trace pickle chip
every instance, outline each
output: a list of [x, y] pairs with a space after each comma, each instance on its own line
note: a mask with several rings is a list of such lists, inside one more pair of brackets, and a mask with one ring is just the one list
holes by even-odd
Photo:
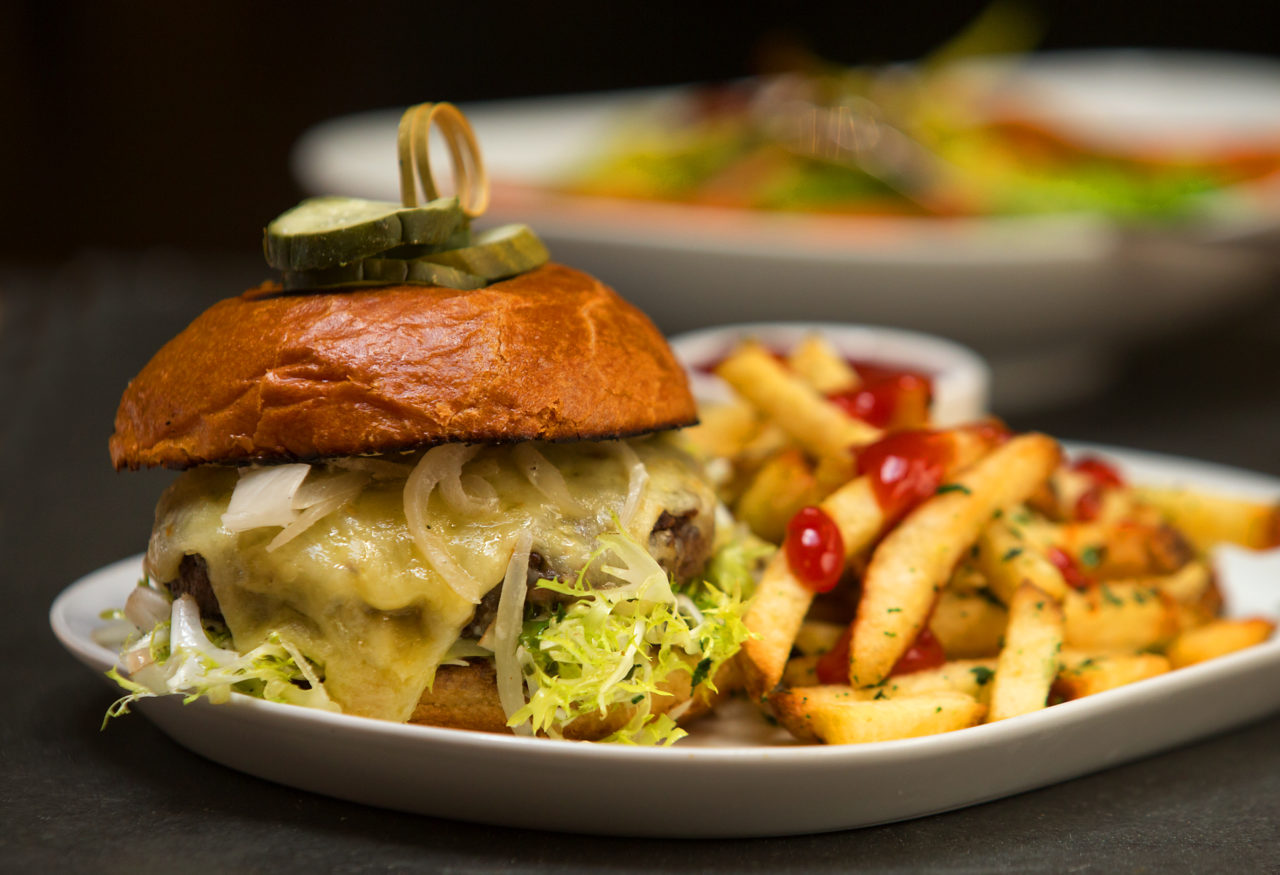
[[450, 267], [491, 281], [510, 277], [538, 267], [549, 260], [549, 251], [528, 225], [512, 224], [489, 229], [475, 235], [471, 245], [460, 248], [425, 254], [417, 260]]
[[321, 197], [306, 200], [278, 217], [267, 226], [264, 237], [264, 249], [267, 261], [272, 267], [289, 272], [317, 271], [350, 265], [397, 247], [409, 245], [434, 247], [466, 242], [467, 220], [456, 198], [440, 198], [422, 206], [408, 208], [395, 203], [344, 197]]
[[374, 280], [384, 283], [400, 283], [433, 285], [462, 290], [480, 289], [488, 284], [486, 279], [449, 266], [437, 264], [421, 259], [372, 258], [363, 262], [365, 280]]
[[374, 257], [353, 264], [313, 271], [284, 271], [283, 286], [286, 291], [327, 290], [345, 287], [362, 287], [382, 285], [416, 284], [437, 286], [460, 290], [480, 289], [489, 283], [486, 279], [454, 268], [417, 259]]

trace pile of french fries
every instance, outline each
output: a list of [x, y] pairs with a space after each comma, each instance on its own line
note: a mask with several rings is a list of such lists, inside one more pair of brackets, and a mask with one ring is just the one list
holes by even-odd
[[[1170, 488], [1106, 484], [1065, 460], [1058, 442], [1042, 434], [1011, 435], [995, 427], [948, 430], [954, 448], [941, 485], [900, 518], [886, 517], [869, 476], [858, 474], [857, 453], [887, 433], [852, 417], [827, 397], [857, 386], [860, 375], [825, 342], [815, 335], [783, 357], [751, 341], [742, 344], [715, 368], [738, 396], [734, 402], [706, 407], [690, 437], [717, 477], [722, 499], [759, 537], [781, 545], [793, 515], [805, 506], [818, 506], [839, 528], [846, 565], [835, 591], [818, 596], [794, 574], [781, 548], [767, 565], [745, 620], [754, 637], [743, 646], [742, 667], [748, 694], [800, 739], [830, 743], [858, 743], [934, 734], [1013, 717], [1138, 681], [1260, 643], [1275, 631], [1269, 619], [1221, 619], [1221, 598], [1206, 554], [1224, 541], [1262, 550], [1280, 543], [1280, 509], [1273, 505]], [[903, 658], [925, 630], [942, 646], [943, 664], [904, 672]], [[928, 429], [927, 408], [899, 416], [886, 429]]]

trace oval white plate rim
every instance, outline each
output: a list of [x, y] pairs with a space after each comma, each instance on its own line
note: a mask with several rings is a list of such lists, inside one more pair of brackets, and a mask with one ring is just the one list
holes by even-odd
[[[1142, 682], [1005, 721], [927, 737], [849, 746], [808, 745], [644, 748], [506, 736], [386, 722], [271, 703], [236, 694], [227, 705], [213, 705], [200, 701], [176, 711], [183, 720], [199, 721], [205, 709], [231, 709], [286, 730], [291, 726], [333, 733], [355, 741], [379, 738], [412, 744], [433, 755], [448, 753], [530, 757], [547, 764], [607, 763], [620, 767], [703, 767], [714, 777], [720, 767], [750, 767], [760, 780], [798, 770], [836, 770], [902, 764], [958, 756], [1086, 723], [1094, 718], [1164, 700], [1167, 693], [1209, 688], [1226, 679], [1264, 667], [1280, 667], [1280, 639], [1275, 638], [1261, 645]], [[122, 598], [140, 571], [140, 554], [102, 567], [68, 586], [52, 603], [49, 616], [53, 632], [69, 653], [100, 675], [116, 663], [114, 653], [73, 628], [73, 614], [101, 607], [100, 597], [109, 590]], [[1070, 452], [1095, 453], [1141, 469], [1176, 471], [1160, 480], [1184, 483], [1227, 482], [1232, 490], [1280, 497], [1280, 480], [1232, 467], [1098, 445], [1067, 443]], [[687, 832], [651, 831], [631, 827], [629, 833], [698, 835], [762, 834], [712, 828]], [[1000, 797], [976, 792], [963, 803], [918, 810], [906, 817], [920, 816]], [[1080, 775], [1170, 747], [1162, 744], [1112, 761], [1099, 761]], [[861, 826], [884, 820], [821, 826], [825, 829]], [[1208, 730], [1184, 737], [1174, 745], [1205, 735]], [[524, 823], [495, 816], [494, 822]], [[785, 828], [775, 834], [810, 831]], [[586, 827], [581, 831], [610, 832], [606, 829]], [[241, 769], [259, 775], [251, 765]], [[370, 802], [367, 797], [345, 797]], [[242, 768], [223, 759], [225, 765]]]
[[[916, 261], [928, 263], [1022, 264], [1044, 260], [1091, 261], [1112, 253], [1127, 233], [1121, 224], [1086, 210], [1015, 216], [939, 217], [834, 215], [747, 210], [652, 201], [558, 195], [533, 184], [549, 172], [548, 167], [532, 173], [526, 167], [509, 178], [552, 209], [536, 221], [544, 234], [570, 236], [599, 243], [616, 243], [641, 231], [635, 244], [679, 251], [705, 251], [748, 258], [758, 255], [757, 241], [769, 239], [784, 256], [819, 256], [837, 263]], [[671, 100], [700, 83], [490, 100], [464, 105], [483, 142], [485, 127], [502, 123], [502, 118], [556, 113], [570, 130], [600, 127], [572, 114], [586, 108], [628, 103], [640, 108]], [[1280, 65], [1265, 56], [1124, 47], [1112, 49], [1066, 50], [1033, 54], [1019, 59], [1029, 72], [1093, 64], [1101, 67], [1140, 59], [1158, 65], [1199, 64], [1211, 70], [1278, 74]], [[370, 173], [347, 174], [348, 185], [334, 185], [336, 160], [327, 145], [355, 137], [362, 127], [381, 126], [393, 132], [398, 109], [375, 109], [327, 119], [306, 130], [294, 145], [290, 160], [293, 174], [309, 192], [318, 185], [344, 190], [355, 178], [369, 184]], [[1250, 236], [1275, 228], [1280, 210], [1243, 210], [1229, 205], [1254, 191], [1273, 193], [1280, 185], [1280, 176], [1222, 190], [1210, 199], [1211, 209], [1166, 231], [1210, 243]], [[840, 228], [871, 230], [868, 240], [845, 233], [824, 241]], [[525, 218], [499, 208], [495, 215], [505, 222]], [[387, 165], [392, 168], [393, 136], [387, 135]], [[568, 155], [578, 157], [584, 148], [569, 140]], [[623, 211], [629, 219], [620, 223], [608, 215]], [[729, 231], [715, 227], [719, 220], [734, 225]], [[670, 228], [672, 217], [690, 217]], [[984, 63], [1002, 63], [998, 56]]]

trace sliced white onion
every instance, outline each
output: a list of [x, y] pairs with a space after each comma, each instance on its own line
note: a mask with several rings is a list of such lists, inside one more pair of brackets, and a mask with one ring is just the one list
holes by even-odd
[[695, 697], [691, 697], [672, 708], [666, 712], [668, 717], [678, 722], [680, 718], [685, 715], [695, 702]]
[[264, 526], [288, 526], [295, 517], [293, 502], [295, 494], [312, 468], [303, 462], [282, 465], [253, 467], [243, 469], [232, 494], [227, 511], [220, 517], [223, 527], [232, 532], [240, 532]]
[[461, 476], [460, 484], [476, 507], [482, 512], [493, 513], [497, 512], [499, 508], [499, 496], [496, 488], [480, 474], [468, 473]]
[[[434, 449], [433, 465], [438, 465], [438, 483], [441, 494], [447, 504], [456, 512], [471, 515], [494, 513], [498, 508], [498, 496], [492, 485], [477, 475], [462, 476], [463, 466], [479, 452], [480, 447], [452, 444]], [[471, 496], [464, 485], [464, 481], [476, 494]]]
[[695, 628], [704, 624], [704, 616], [700, 610], [689, 596], [683, 593], [678, 593], [676, 596], [676, 601], [679, 608], [685, 611], [695, 622]]
[[453, 643], [441, 661], [441, 665], [454, 665], [465, 666], [467, 658], [493, 658], [492, 650], [484, 646], [479, 642], [470, 639], [460, 638]]
[[370, 478], [368, 474], [352, 472], [304, 484], [295, 497], [295, 504], [302, 510], [293, 521], [274, 537], [266, 546], [269, 553], [297, 537], [322, 518], [339, 509], [358, 497]]
[[371, 474], [360, 472], [349, 472], [334, 475], [315, 477], [302, 484], [295, 494], [292, 505], [295, 510], [304, 510], [319, 504], [328, 502], [339, 496], [356, 496], [371, 481]]
[[149, 586], [136, 586], [127, 598], [124, 608], [125, 617], [139, 630], [145, 632], [150, 630], [157, 624], [168, 618], [171, 612], [171, 603], [163, 594]]
[[384, 459], [368, 457], [350, 457], [332, 460], [329, 464], [335, 468], [366, 473], [378, 480], [389, 480], [406, 479], [413, 470], [413, 466], [409, 464], [392, 462]]
[[624, 528], [629, 527], [639, 504], [641, 496], [649, 478], [646, 467], [634, 449], [625, 441], [609, 441], [605, 446], [619, 458], [627, 472], [628, 480], [628, 489], [620, 515], [620, 522]]
[[120, 661], [127, 675], [133, 676], [155, 662], [150, 647], [136, 647], [121, 654]]
[[570, 493], [562, 473], [530, 443], [517, 443], [513, 449], [513, 454], [522, 471], [536, 489], [547, 499], [555, 505], [567, 516], [578, 517], [585, 514], [585, 509]]
[[620, 536], [604, 535], [599, 539], [609, 547], [608, 555], [615, 557], [622, 565], [603, 565], [600, 570], [624, 582], [621, 586], [609, 589], [612, 597], [619, 598], [635, 598], [642, 602], [676, 604], [666, 571], [648, 552], [632, 539]]
[[92, 630], [90, 634], [94, 642], [111, 650], [120, 651], [131, 638], [137, 635], [138, 630], [133, 623], [126, 619], [116, 618]]
[[168, 674], [168, 688], [173, 689], [191, 689], [202, 686], [203, 672], [208, 665], [221, 666], [234, 662], [241, 657], [237, 651], [220, 648], [213, 644], [204, 632], [195, 600], [190, 594], [184, 594], [173, 602], [169, 635], [170, 653], [184, 652], [188, 654], [198, 654], [201, 658], [170, 659], [164, 664]]
[[430, 496], [440, 481], [451, 470], [460, 471], [456, 447], [460, 445], [437, 446], [425, 453], [406, 481], [404, 493], [404, 508], [409, 531], [423, 557], [433, 569], [456, 594], [476, 605], [485, 593], [485, 588], [477, 579], [458, 564], [449, 553], [444, 539], [430, 530], [427, 520]]
[[[525, 598], [527, 591], [527, 575], [533, 534], [526, 527], [518, 536], [504, 578], [495, 620], [491, 628], [499, 698], [506, 716], [510, 719], [525, 704], [523, 675], [517, 653], [520, 632], [522, 628]], [[527, 721], [514, 728], [517, 734], [531, 735], [532, 731]]]

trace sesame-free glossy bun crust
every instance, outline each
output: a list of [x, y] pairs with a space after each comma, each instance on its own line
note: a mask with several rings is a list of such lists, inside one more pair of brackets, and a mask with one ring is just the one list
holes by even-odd
[[209, 463], [274, 462], [387, 452], [452, 441], [570, 440], [615, 437], [692, 424], [697, 415], [684, 372], [650, 319], [593, 277], [561, 265], [549, 265], [473, 292], [423, 286], [396, 286], [299, 295], [279, 295], [268, 285], [214, 305], [157, 353], [124, 391], [109, 446], [115, 469], [155, 466], [182, 468]]

